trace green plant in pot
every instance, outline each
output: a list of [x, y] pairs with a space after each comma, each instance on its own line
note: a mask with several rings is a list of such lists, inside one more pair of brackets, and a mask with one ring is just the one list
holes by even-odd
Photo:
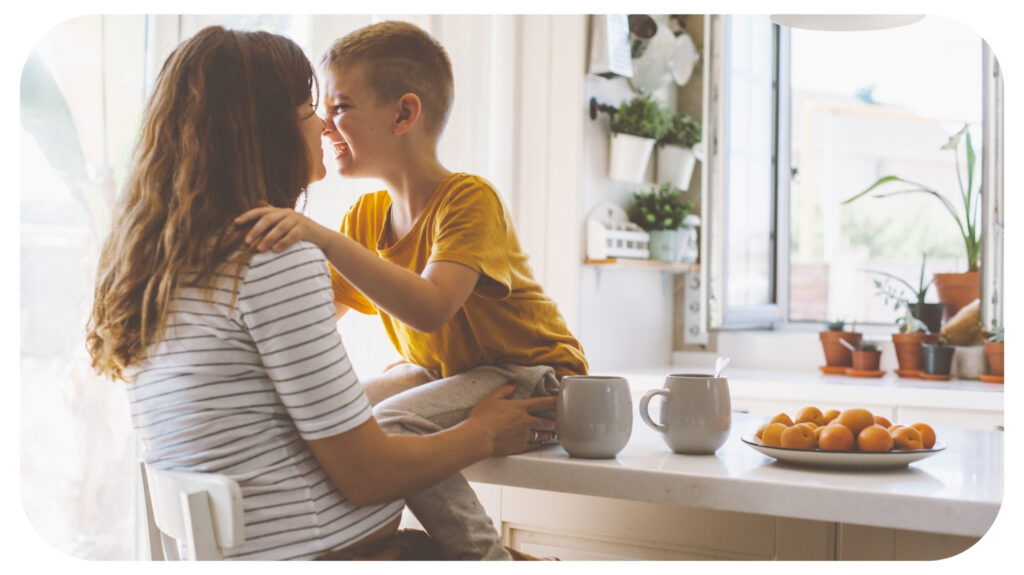
[[989, 368], [989, 375], [1000, 377], [1004, 376], [1004, 327], [998, 326], [990, 333], [985, 344], [985, 350]]
[[617, 180], [631, 182], [642, 182], [654, 145], [668, 131], [671, 120], [670, 114], [650, 93], [640, 92], [633, 98], [619, 106], [612, 116], [610, 127], [612, 132], [611, 137], [609, 165], [609, 176]]
[[928, 333], [928, 328], [923, 321], [913, 315], [909, 304], [904, 300], [905, 315], [895, 320], [899, 330], [891, 336], [893, 342], [899, 368], [896, 373], [902, 377], [915, 377], [919, 376], [922, 366], [923, 343], [936, 343], [938, 339], [938, 333]]
[[[884, 277], [888, 280], [874, 280], [876, 294], [884, 296], [886, 304], [892, 304], [894, 310], [898, 310], [901, 306], [905, 306], [912, 315], [923, 322], [930, 333], [938, 333], [941, 328], [942, 316], [944, 307], [942, 303], [929, 303], [925, 302], [927, 291], [934, 281], [934, 276], [926, 282], [925, 277], [927, 254], [923, 254], [921, 269], [916, 287], [900, 277], [887, 272], [876, 270], [864, 270]], [[892, 281], [899, 282], [894, 285]]]
[[693, 147], [701, 141], [701, 124], [685, 113], [677, 113], [671, 116], [669, 129], [659, 141], [657, 149], [657, 182], [669, 182], [683, 190], [688, 190], [694, 168], [698, 157]]
[[683, 191], [667, 182], [650, 192], [642, 191], [634, 192], [627, 213], [630, 220], [650, 233], [649, 247], [652, 259], [669, 262], [679, 261], [681, 247], [677, 231], [682, 227], [687, 216], [694, 207], [693, 203], [682, 199]]
[[860, 372], [873, 375], [879, 371], [881, 352], [876, 343], [866, 340], [861, 340], [851, 352], [852, 358], [852, 367], [854, 371]]
[[[935, 282], [940, 301], [945, 305], [944, 319], [947, 320], [963, 307], [976, 299], [979, 293], [978, 264], [981, 245], [980, 208], [981, 199], [980, 188], [974, 188], [974, 174], [976, 159], [968, 124], [966, 124], [940, 148], [952, 151], [954, 158], [962, 206], [957, 206], [943, 195], [931, 187], [894, 175], [882, 177], [864, 190], [844, 201], [843, 206], [868, 195], [878, 198], [882, 198], [911, 193], [926, 194], [939, 200], [952, 217], [957, 227], [957, 232], [963, 240], [968, 270], [960, 274], [935, 274]], [[965, 179], [961, 172], [958, 152], [961, 142], [964, 142], [967, 171]], [[891, 188], [893, 184], [905, 184], [910, 188], [884, 192], [880, 188]]]
[[825, 357], [826, 365], [822, 371], [839, 373], [845, 368], [852, 366], [852, 351], [839, 340], [845, 341], [850, 346], [856, 348], [862, 340], [862, 334], [855, 331], [855, 323], [850, 331], [845, 331], [846, 320], [839, 319], [826, 322], [826, 330], [819, 332], [819, 336]]

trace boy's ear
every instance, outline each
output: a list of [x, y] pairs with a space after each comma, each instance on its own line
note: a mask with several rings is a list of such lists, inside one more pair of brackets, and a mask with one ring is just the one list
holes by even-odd
[[396, 135], [402, 134], [407, 132], [417, 125], [422, 113], [422, 103], [419, 97], [413, 93], [405, 93], [398, 100], [398, 113], [395, 120], [394, 131]]

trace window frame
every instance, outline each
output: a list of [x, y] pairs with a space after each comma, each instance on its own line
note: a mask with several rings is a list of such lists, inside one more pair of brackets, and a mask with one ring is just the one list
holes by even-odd
[[[701, 278], [706, 290], [707, 327], [709, 331], [754, 330], [817, 331], [821, 323], [812, 321], [793, 321], [789, 320], [790, 228], [789, 204], [792, 173], [790, 132], [792, 91], [790, 69], [791, 54], [790, 29], [773, 24], [773, 136], [772, 236], [774, 244], [770, 252], [772, 303], [758, 306], [726, 306], [727, 280], [725, 269], [728, 253], [728, 183], [727, 130], [729, 123], [726, 108], [728, 93], [725, 51], [728, 44], [728, 15], [711, 15], [709, 25], [710, 73], [705, 85], [705, 100], [710, 102], [706, 119], [710, 144], [708, 151], [710, 172], [706, 178], [702, 198], [708, 224], [702, 231], [702, 242], [707, 248], [702, 255]], [[983, 146], [980, 155], [982, 206], [981, 319], [984, 326], [1002, 325], [1004, 264], [1003, 251], [1004, 208], [1003, 197], [1004, 103], [1002, 78], [998, 63], [989, 46], [983, 42], [982, 113]], [[889, 325], [876, 323], [858, 323], [869, 331]]]

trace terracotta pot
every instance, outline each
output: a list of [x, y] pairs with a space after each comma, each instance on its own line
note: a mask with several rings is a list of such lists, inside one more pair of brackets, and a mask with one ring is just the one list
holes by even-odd
[[949, 375], [952, 369], [953, 357], [956, 347], [947, 345], [923, 345], [923, 371], [928, 374], [941, 375]]
[[991, 375], [1001, 376], [1004, 375], [1004, 342], [985, 342], [985, 350], [989, 367], [989, 371]]
[[879, 370], [881, 350], [857, 350], [851, 352], [852, 358], [852, 366], [854, 370], [863, 371], [875, 371]]
[[962, 308], [979, 297], [980, 289], [978, 271], [959, 273], [935, 273], [935, 285], [939, 299], [944, 305], [943, 322], [946, 322]]
[[894, 333], [892, 337], [898, 364], [900, 370], [922, 370], [922, 344], [927, 343], [936, 343], [938, 338], [938, 334], [930, 334], [919, 332], [917, 333]]
[[862, 338], [862, 334], [856, 332], [834, 331], [819, 332], [819, 337], [822, 344], [827, 366], [832, 366], [836, 367], [845, 366], [847, 367], [852, 366], [852, 358], [851, 351], [839, 342], [840, 339], [844, 340], [852, 346], [855, 347], [859, 344]]

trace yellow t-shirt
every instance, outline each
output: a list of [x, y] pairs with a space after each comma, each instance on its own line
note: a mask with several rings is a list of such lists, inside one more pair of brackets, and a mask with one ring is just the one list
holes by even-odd
[[553, 366], [558, 376], [587, 373], [588, 366], [580, 344], [570, 332], [554, 301], [549, 298], [534, 279], [504, 203], [489, 182], [475, 175], [456, 173], [446, 178], [433, 194], [409, 233], [391, 247], [382, 236], [391, 201], [386, 191], [365, 194], [358, 199], [345, 216], [340, 230], [384, 259], [420, 274], [428, 263], [438, 261], [456, 262], [478, 271], [481, 275], [471, 295], [449, 323], [432, 333], [423, 333], [408, 327], [381, 310], [331, 267], [334, 300], [364, 314], [379, 314], [389, 338], [406, 361], [439, 372], [443, 378], [482, 365], [518, 364]]

